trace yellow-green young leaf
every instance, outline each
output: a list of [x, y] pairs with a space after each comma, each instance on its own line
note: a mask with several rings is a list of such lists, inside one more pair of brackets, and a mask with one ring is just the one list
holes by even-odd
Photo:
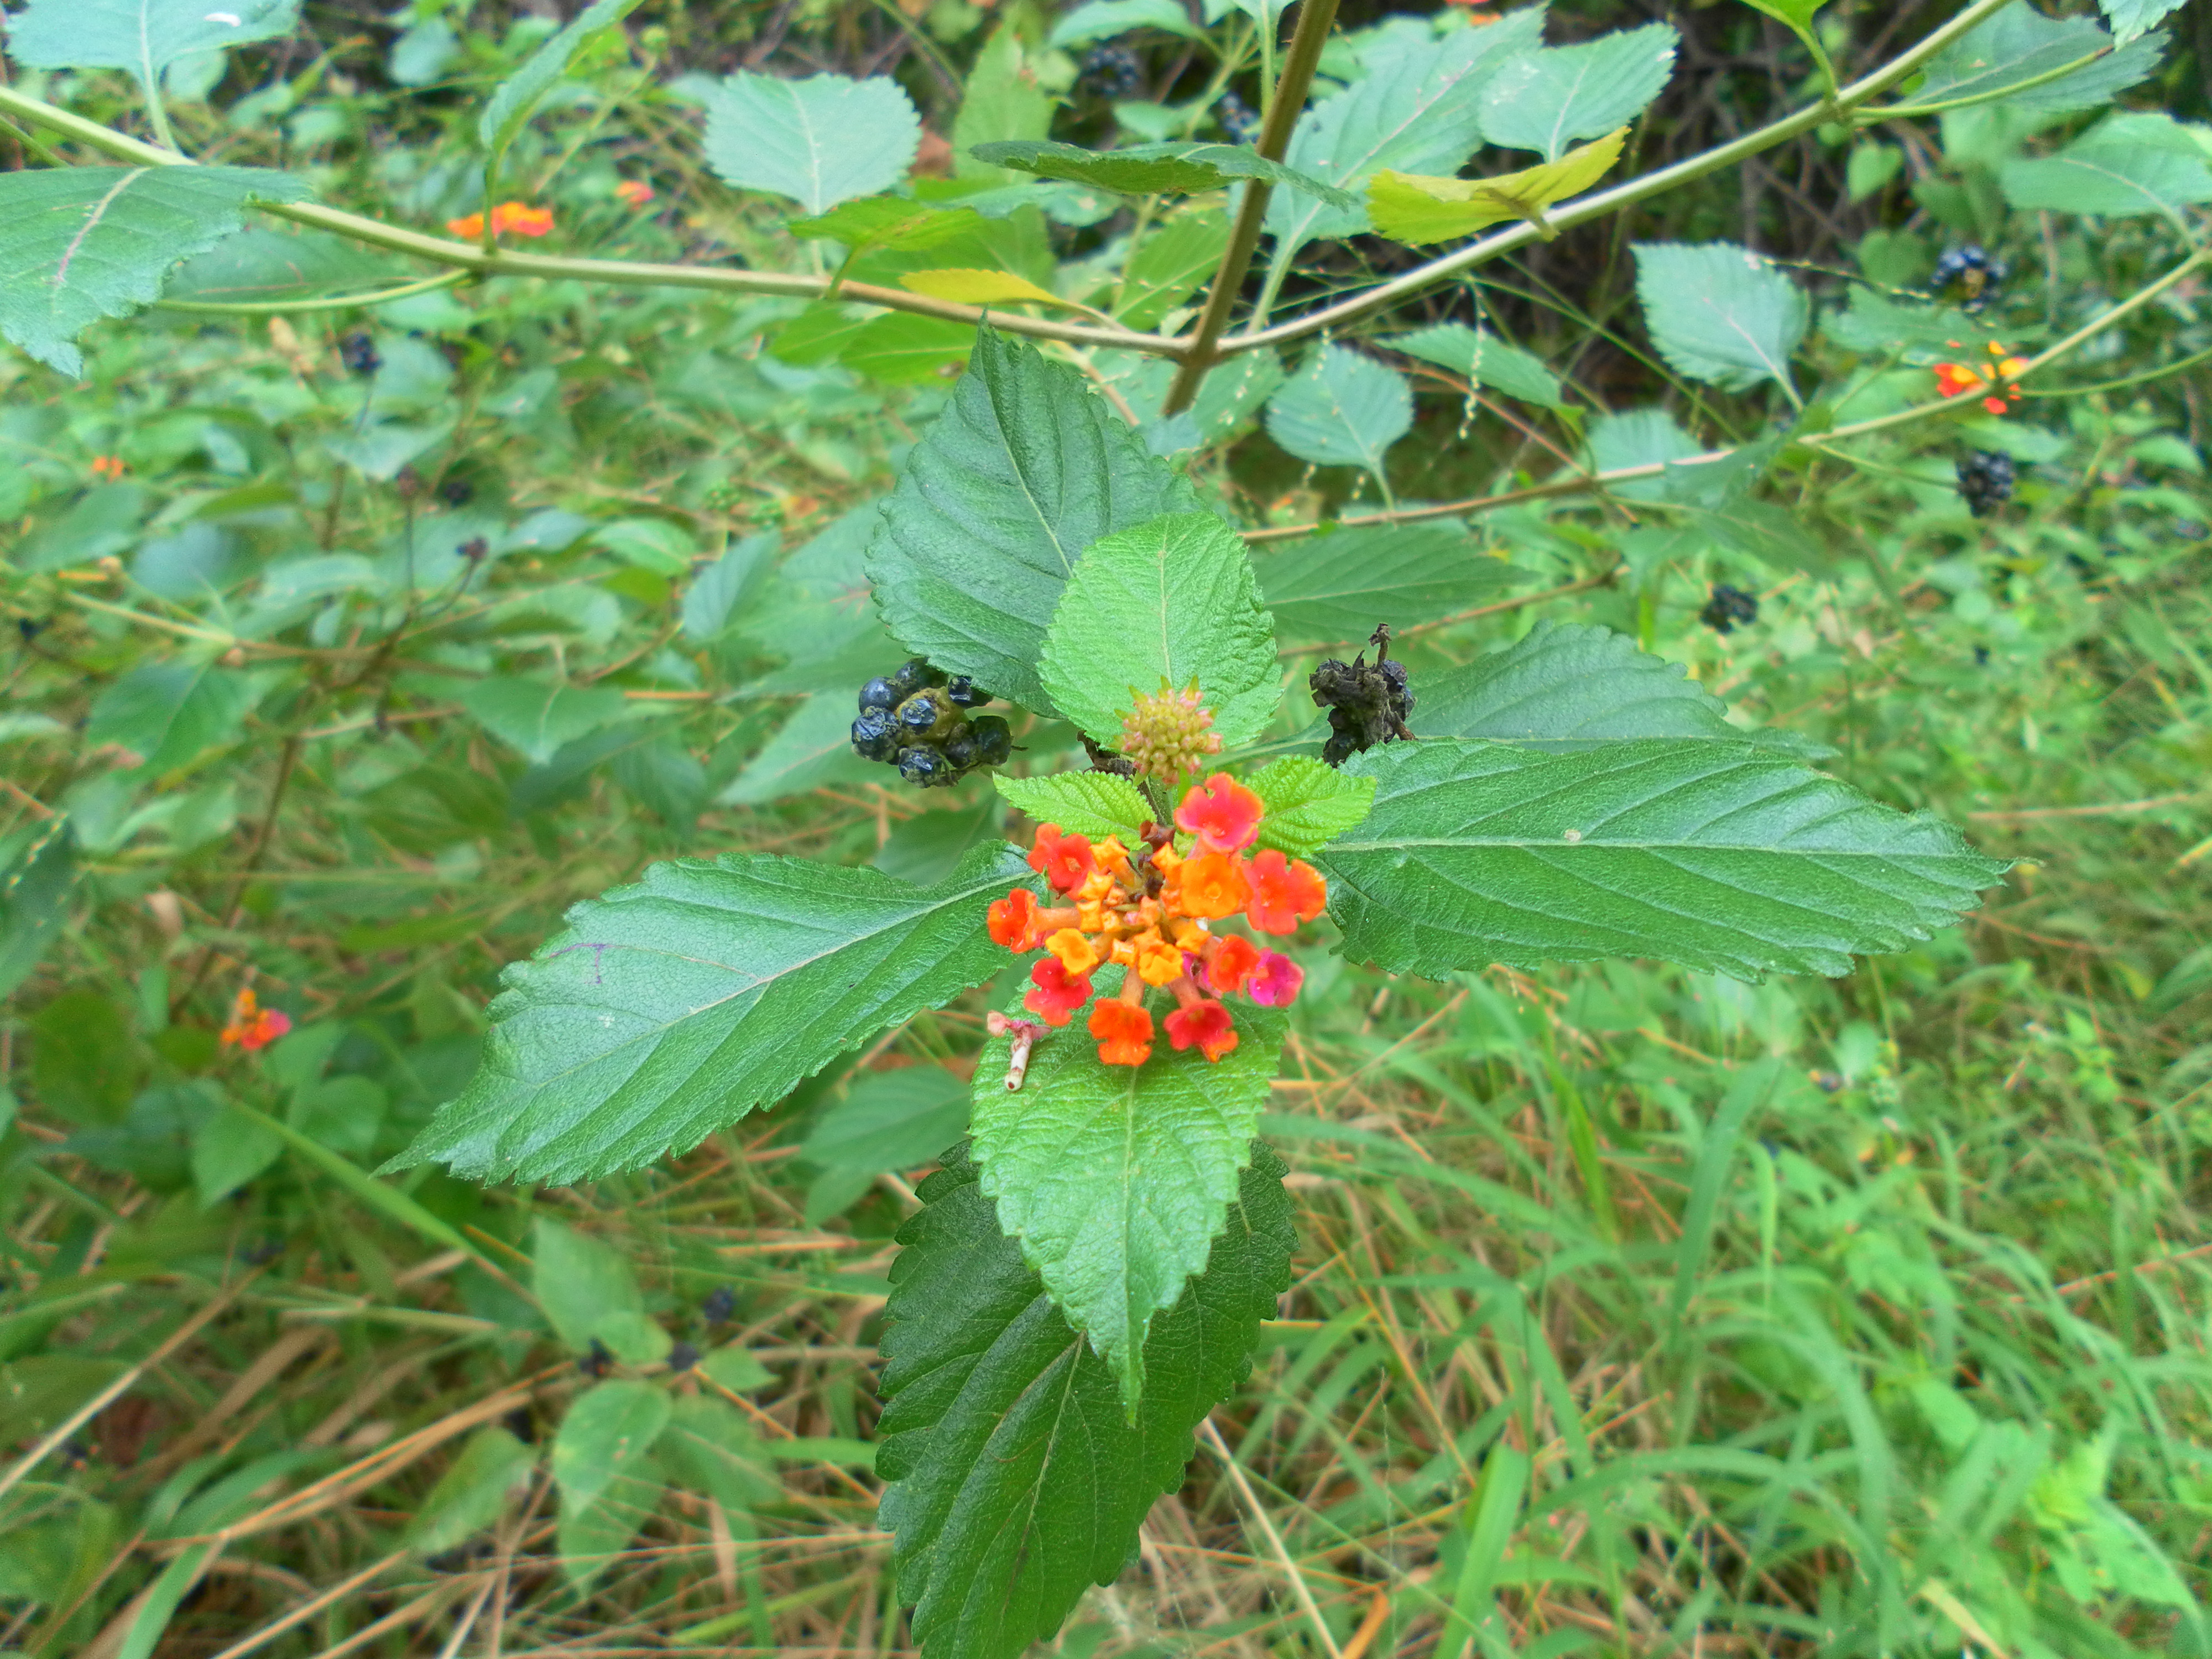
[[1264, 804], [1265, 811], [1257, 844], [1299, 858], [1310, 856], [1328, 842], [1355, 829], [1368, 816], [1375, 793], [1375, 779], [1346, 775], [1309, 756], [1291, 756], [1273, 761], [1243, 780]]
[[1546, 228], [1545, 209], [1588, 189], [1617, 161], [1628, 129], [1624, 127], [1573, 149], [1558, 160], [1509, 174], [1479, 179], [1424, 177], [1385, 171], [1376, 174], [1369, 189], [1369, 215], [1378, 233], [1404, 243], [1423, 245], [1452, 240], [1505, 220], [1527, 219]]
[[893, 1534], [899, 1598], [915, 1607], [911, 1628], [924, 1653], [970, 1659], [1015, 1659], [1054, 1632], [1087, 1588], [1119, 1577], [1136, 1547], [1139, 1526], [1157, 1498], [1182, 1483], [1197, 1423], [1243, 1380], [1262, 1321], [1288, 1284], [1295, 1237], [1281, 1160], [1256, 1141], [1200, 1274], [1153, 1322], [1146, 1348], [1152, 1377], [1132, 1425], [1125, 1417], [1109, 1366], [1059, 1313], [980, 1188], [977, 1170], [959, 1148], [918, 1189], [925, 1207], [902, 1228], [887, 1316], [877, 1472], [887, 1483], [878, 1517]]
[[1133, 848], [1143, 824], [1152, 817], [1152, 809], [1136, 787], [1125, 778], [1106, 773], [1069, 771], [1041, 777], [1017, 778], [994, 772], [992, 781], [1003, 797], [1035, 821], [1058, 824], [1063, 831], [1085, 835], [1094, 839], [1114, 835]]
[[1080, 310], [1080, 306], [1054, 294], [1024, 277], [1006, 271], [969, 269], [947, 269], [907, 273], [899, 281], [909, 290], [929, 296], [971, 305], [984, 305], [1012, 301], [1034, 303]]

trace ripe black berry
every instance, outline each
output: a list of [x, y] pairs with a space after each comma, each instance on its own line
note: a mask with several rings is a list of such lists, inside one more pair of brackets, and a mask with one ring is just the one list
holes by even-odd
[[1371, 640], [1379, 651], [1376, 663], [1370, 667], [1363, 652], [1349, 665], [1334, 658], [1322, 662], [1310, 676], [1309, 685], [1316, 706], [1328, 709], [1331, 735], [1324, 744], [1322, 757], [1330, 766], [1340, 766], [1352, 755], [1380, 744], [1413, 737], [1407, 723], [1415, 702], [1404, 664], [1388, 659], [1389, 629], [1379, 626]]
[[899, 738], [890, 713], [881, 709], [869, 709], [854, 720], [851, 727], [851, 740], [854, 750], [863, 759], [888, 762], [893, 759], [899, 744]]
[[979, 744], [972, 726], [963, 720], [945, 735], [941, 744], [941, 751], [948, 763], [963, 771], [975, 763], [979, 755]]
[[1103, 41], [1094, 46], [1083, 60], [1079, 81], [1081, 89], [1108, 100], [1131, 98], [1141, 89], [1143, 83], [1142, 68], [1135, 53], [1127, 46]]
[[901, 775], [906, 781], [925, 787], [950, 785], [957, 778], [957, 773], [940, 752], [932, 747], [909, 746], [898, 750], [896, 763]]
[[868, 681], [861, 689], [859, 697], [859, 707], [863, 713], [873, 710], [890, 711], [900, 700], [889, 678], [880, 676]]
[[688, 1370], [696, 1364], [701, 1356], [699, 1349], [693, 1344], [685, 1340], [678, 1340], [673, 1343], [667, 1357], [667, 1364], [671, 1374], [680, 1374]]
[[351, 374], [363, 377], [372, 376], [380, 369], [383, 361], [376, 349], [372, 337], [366, 332], [357, 331], [343, 337], [339, 343], [339, 354], [342, 365]]
[[1984, 518], [1995, 513], [2009, 500], [2016, 480], [2015, 468], [2010, 456], [1999, 452], [1977, 451], [1960, 459], [1956, 465], [1959, 492], [1975, 518]]
[[902, 702], [922, 689], [945, 684], [947, 677], [932, 667], [923, 658], [913, 658], [903, 664], [888, 679], [895, 695], [895, 702]]
[[908, 743], [927, 739], [941, 741], [962, 719], [962, 712], [935, 687], [916, 692], [900, 704], [896, 712], [896, 723], [903, 739]]
[[1216, 119], [1231, 143], [1240, 144], [1251, 142], [1257, 135], [1260, 123], [1258, 114], [1233, 91], [1224, 93], [1213, 106]]
[[1985, 305], [1990, 294], [2008, 275], [2008, 266], [2002, 261], [1991, 259], [1978, 246], [1967, 245], [1946, 252], [1938, 260], [1931, 278], [1931, 285], [1937, 294], [1959, 299], [1964, 310], [1977, 311]]
[[981, 716], [969, 721], [969, 729], [976, 742], [978, 763], [994, 766], [1005, 764], [1012, 754], [1011, 730], [1006, 720], [994, 716]]
[[993, 694], [976, 686], [969, 676], [953, 676], [945, 684], [945, 695], [958, 707], [964, 709], [980, 707], [992, 701]]
[[1699, 611], [1699, 621], [1722, 635], [1731, 633], [1738, 624], [1749, 624], [1756, 622], [1759, 614], [1757, 597], [1725, 584], [1713, 586], [1707, 605]]
[[700, 1313], [708, 1324], [720, 1324], [727, 1322], [735, 1312], [736, 1298], [734, 1290], [728, 1284], [716, 1287], [701, 1304]]

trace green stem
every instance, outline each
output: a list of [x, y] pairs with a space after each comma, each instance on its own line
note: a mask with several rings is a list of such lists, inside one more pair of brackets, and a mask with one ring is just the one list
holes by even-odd
[[2212, 358], [2212, 348], [2208, 348], [2173, 363], [2119, 379], [2085, 386], [2032, 390], [2023, 389], [2023, 396], [2029, 398], [2068, 398], [2107, 392], [2151, 382], [2189, 369]]
[[321, 297], [289, 301], [234, 302], [225, 303], [159, 300], [153, 302], [155, 309], [193, 314], [255, 316], [337, 310], [374, 305], [460, 285], [471, 280], [473, 273], [459, 270], [380, 291], [359, 295]]
[[2112, 49], [2107, 46], [2060, 67], [1991, 91], [1922, 104], [1908, 104], [1869, 109], [1859, 112], [1858, 124], [1941, 113], [2004, 100], [2024, 91], [2061, 79], [2109, 54]]
[[[1260, 239], [1272, 187], [1268, 180], [1248, 181], [1232, 230], [1195, 329], [1182, 354], [1176, 375], [1162, 404], [1163, 415], [1173, 415], [1190, 406], [1216, 353]], [[1262, 158], [1281, 161], [1335, 16], [1338, 0], [1301, 0], [1298, 21], [1279, 80], [1269, 96], [1257, 149]]]

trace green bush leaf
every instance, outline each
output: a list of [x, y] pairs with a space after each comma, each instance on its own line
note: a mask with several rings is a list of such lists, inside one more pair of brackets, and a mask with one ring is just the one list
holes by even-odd
[[977, 145], [972, 152], [980, 161], [1018, 172], [1086, 185], [1122, 195], [1192, 194], [1223, 189], [1236, 180], [1257, 179], [1293, 189], [1340, 209], [1356, 209], [1358, 200], [1350, 193], [1264, 157], [1247, 146], [1187, 141], [1147, 143], [1101, 152], [1048, 140], [1006, 140]]
[[[1227, 214], [1218, 209], [1190, 204], [1164, 216], [1130, 254], [1111, 301], [1118, 319], [1133, 328], [1152, 328], [1213, 274], [1227, 241], [1231, 227]], [[1247, 352], [1209, 372], [1206, 383], [1216, 387], [1242, 376], [1275, 366], [1272, 353]]]
[[165, 272], [240, 228], [243, 208], [254, 200], [287, 201], [309, 194], [307, 182], [281, 173], [257, 168], [210, 167], [82, 167], [0, 173], [0, 334], [40, 362], [71, 378], [82, 374], [82, 356], [72, 341], [99, 319], [125, 317], [160, 298]]
[[901, 1599], [913, 1606], [912, 1630], [927, 1659], [1018, 1659], [1031, 1642], [1050, 1638], [1090, 1584], [1112, 1583], [1135, 1551], [1139, 1527], [1158, 1496], [1182, 1482], [1197, 1424], [1243, 1382], [1263, 1321], [1288, 1283], [1294, 1237], [1280, 1160], [1256, 1142], [1204, 1270], [1152, 1323], [1146, 1350], [1153, 1380], [1130, 1425], [1107, 1365], [1054, 1308], [1015, 1243], [1005, 1237], [970, 1161], [951, 1161], [919, 1188], [927, 1206], [902, 1228], [887, 1316], [877, 1470], [888, 1483], [878, 1521], [896, 1534], [894, 1562]]
[[1532, 355], [1499, 341], [1487, 332], [1460, 324], [1444, 324], [1378, 342], [1401, 352], [1457, 372], [1486, 388], [1551, 409], [1565, 408], [1559, 380]]
[[1805, 331], [1808, 313], [1803, 294], [1765, 258], [1735, 244], [1634, 244], [1638, 266], [1638, 293], [1652, 338], [1668, 363], [1683, 375], [1727, 389], [1742, 391], [1769, 377], [1789, 385], [1789, 361]]
[[2212, 201], [2212, 167], [2188, 130], [2164, 113], [2116, 113], [2052, 157], [2008, 160], [2000, 170], [1999, 182], [2006, 201], [2015, 208], [2113, 217], [2172, 213], [2180, 207]]
[[1085, 732], [1110, 745], [1119, 734], [1133, 692], [1151, 696], [1165, 686], [1180, 690], [1195, 681], [1224, 746], [1249, 742], [1267, 724], [1281, 698], [1273, 632], [1241, 538], [1210, 513], [1169, 514], [1100, 539], [1085, 551], [1066, 584], [1045, 639], [1039, 674], [1055, 706]]
[[187, 765], [208, 750], [235, 741], [265, 687], [257, 677], [204, 663], [169, 660], [136, 667], [102, 690], [93, 704], [84, 738], [88, 750], [113, 744], [137, 756], [149, 776], [161, 775]]
[[488, 732], [541, 766], [571, 741], [634, 717], [634, 708], [620, 691], [603, 687], [578, 687], [517, 677], [495, 677], [474, 683], [459, 695], [460, 705]]
[[1054, 102], [1040, 82], [1040, 64], [1033, 60], [1023, 40], [1021, 19], [1008, 17], [995, 28], [979, 52], [965, 82], [951, 136], [955, 177], [1010, 184], [1021, 183], [1020, 175], [978, 160], [973, 153], [977, 146], [994, 142], [1045, 138], [1049, 130]]
[[[2091, 19], [2046, 17], [2023, 0], [2017, 0], [1939, 52], [1926, 65], [1925, 78], [1906, 101], [1914, 106], [2001, 95], [2012, 108], [2056, 114], [2098, 106], [2154, 73], [2165, 46], [2163, 33], [2139, 39], [2114, 52], [2112, 37]], [[2023, 85], [2102, 52], [2108, 54], [2068, 74], [2031, 86]]]
[[555, 1440], [550, 1463], [562, 1499], [557, 1540], [564, 1572], [572, 1583], [586, 1583], [605, 1570], [652, 1515], [660, 1497], [659, 1469], [652, 1450], [672, 1417], [670, 1395], [661, 1388], [637, 1380], [599, 1382], [571, 1401]]
[[811, 791], [827, 784], [870, 777], [889, 777], [852, 750], [850, 730], [854, 711], [850, 697], [828, 693], [811, 695], [791, 714], [772, 738], [716, 799], [721, 805], [755, 805]]
[[403, 1535], [409, 1549], [428, 1556], [451, 1548], [493, 1524], [527, 1486], [538, 1453], [501, 1426], [488, 1426], [471, 1437], [429, 1492], [416, 1506]]
[[[8, 53], [21, 66], [34, 69], [120, 69], [135, 74], [149, 94], [171, 64], [248, 43], [284, 35], [298, 26], [299, 0], [235, 0], [225, 6], [211, 6], [204, 0], [31, 0], [27, 6], [6, 19]], [[0, 224], [9, 216], [0, 209]]]
[[1355, 829], [1368, 816], [1376, 793], [1373, 778], [1348, 775], [1309, 756], [1289, 756], [1273, 761], [1243, 780], [1266, 805], [1257, 844], [1297, 858], [1308, 858], [1328, 842]]
[[2008, 867], [1972, 851], [1948, 823], [1881, 806], [1835, 779], [1743, 746], [1665, 740], [1620, 742], [1580, 754], [1542, 755], [1504, 744], [1435, 739], [1372, 750], [1349, 764], [1379, 781], [1376, 806], [1362, 830], [1319, 854], [1347, 957], [1433, 976], [1499, 963], [1530, 969], [1546, 962], [1646, 956], [1754, 981], [1769, 970], [1843, 975], [1855, 954], [1899, 950], [1948, 924]]
[[1267, 402], [1265, 422], [1270, 436], [1293, 457], [1317, 465], [1358, 465], [1381, 479], [1385, 453], [1412, 427], [1412, 396], [1402, 377], [1371, 357], [1332, 343], [1313, 350], [1298, 373], [1285, 380]]
[[1829, 752], [1789, 732], [1741, 728], [1728, 722], [1725, 706], [1676, 664], [1638, 650], [1633, 639], [1599, 626], [1540, 621], [1522, 640], [1461, 667], [1417, 678], [1414, 727], [1422, 736], [1496, 740], [1548, 752], [1571, 752], [1626, 740], [1645, 738], [1699, 739], [1730, 744], [1757, 743], [1808, 757]]
[[1190, 38], [1202, 38], [1202, 33], [1191, 21], [1184, 8], [1172, 0], [1091, 0], [1077, 7], [1056, 21], [1047, 43], [1055, 48], [1082, 45], [1144, 27], [1155, 28]]
[[566, 75], [580, 54], [616, 28], [637, 5], [640, 0], [597, 0], [534, 50], [517, 71], [496, 88], [479, 118], [478, 136], [488, 154], [492, 171], [547, 93]]
[[1672, 25], [1655, 23], [1569, 46], [1545, 47], [1522, 53], [1501, 65], [1484, 88], [1479, 104], [1482, 135], [1490, 143], [1540, 152], [1547, 161], [1558, 161], [1577, 139], [1594, 138], [1626, 125], [1659, 94], [1671, 76], [1680, 37]]
[[[1010, 1038], [993, 1038], [977, 1062], [972, 1109], [972, 1153], [1007, 1235], [1020, 1241], [1024, 1258], [1039, 1271], [1052, 1301], [1105, 1361], [1132, 1415], [1144, 1397], [1146, 1334], [1156, 1313], [1176, 1304], [1190, 1276], [1203, 1270], [1269, 1092], [1286, 1023], [1284, 1012], [1238, 1002], [1232, 1010], [1240, 1042], [1217, 1064], [1194, 1049], [1172, 1050], [1158, 1014], [1152, 1056], [1140, 1066], [1106, 1066], [1080, 1020], [1037, 1042], [1022, 1091], [1004, 1089]], [[1093, 978], [1102, 997], [1114, 995], [1121, 970], [1101, 967]]]
[[2100, 9], [2112, 25], [2118, 40], [2124, 45], [2131, 41], [2169, 14], [2179, 9], [2183, 0], [2100, 0]]
[[839, 242], [854, 255], [878, 249], [920, 252], [980, 231], [986, 221], [971, 209], [939, 209], [898, 197], [872, 196], [848, 201], [822, 215], [791, 221], [786, 228], [801, 240], [823, 240]]
[[966, 673], [1006, 698], [1044, 714], [1054, 711], [1036, 670], [1046, 633], [1066, 579], [1085, 549], [1104, 537], [1164, 514], [1197, 508], [1191, 485], [1155, 456], [1073, 366], [1048, 362], [1030, 345], [983, 329], [951, 402], [913, 449], [866, 556], [878, 608], [895, 637], [948, 672]]
[[210, 303], [263, 302], [300, 300], [366, 290], [404, 280], [407, 273], [397, 262], [328, 234], [246, 227], [179, 265], [167, 278], [161, 293], [167, 300]]
[[1152, 809], [1139, 789], [1127, 779], [1111, 774], [1070, 770], [1039, 777], [1017, 778], [994, 772], [992, 779], [999, 793], [1036, 822], [1057, 823], [1065, 832], [1082, 834], [1095, 840], [1114, 835], [1133, 848], [1143, 823], [1152, 818]]
[[775, 193], [798, 201], [813, 216], [854, 198], [875, 195], [898, 183], [914, 160], [920, 141], [920, 119], [908, 94], [892, 80], [879, 76], [859, 82], [834, 74], [790, 81], [741, 70], [722, 81], [709, 105], [704, 152], [710, 167], [724, 180], [738, 188]]
[[1528, 574], [1486, 553], [1465, 532], [1435, 528], [1382, 526], [1342, 528], [1295, 541], [1279, 550], [1261, 551], [1255, 559], [1266, 601], [1283, 636], [1297, 641], [1364, 641], [1380, 623], [1399, 629], [1479, 605], [1527, 581]]
[[776, 1498], [781, 1489], [759, 1437], [738, 1409], [722, 1399], [703, 1393], [677, 1397], [672, 1402], [671, 1417], [656, 1445], [672, 1478], [714, 1500], [727, 1514], [744, 1514]]
[[584, 1353], [596, 1340], [625, 1364], [647, 1365], [665, 1357], [672, 1343], [664, 1328], [647, 1317], [644, 1300], [629, 1261], [616, 1249], [542, 1216], [534, 1224], [532, 1243], [532, 1285], [541, 1308], [560, 1339], [573, 1352]]
[[472, 1177], [562, 1183], [640, 1165], [696, 1142], [787, 1090], [843, 1050], [994, 975], [1006, 960], [983, 930], [987, 903], [1030, 872], [1017, 852], [1000, 842], [977, 850], [947, 882], [923, 890], [872, 871], [745, 854], [653, 866], [641, 882], [573, 908], [568, 929], [504, 975], [482, 1066], [465, 1092], [441, 1108], [396, 1165], [438, 1160]]

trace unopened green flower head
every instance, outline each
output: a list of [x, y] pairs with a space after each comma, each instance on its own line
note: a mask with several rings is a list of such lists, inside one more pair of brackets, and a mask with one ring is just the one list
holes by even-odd
[[1173, 786], [1187, 774], [1200, 769], [1206, 758], [1221, 751], [1220, 734], [1212, 730], [1214, 712], [1202, 705], [1195, 678], [1183, 691], [1174, 691], [1164, 679], [1158, 695], [1146, 696], [1131, 688], [1132, 708], [1125, 716], [1117, 750], [1134, 763], [1139, 772]]

